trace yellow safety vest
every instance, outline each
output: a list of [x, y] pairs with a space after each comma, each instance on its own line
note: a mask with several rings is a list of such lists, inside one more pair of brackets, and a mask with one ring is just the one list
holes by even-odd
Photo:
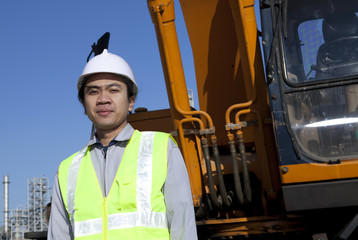
[[59, 168], [58, 177], [63, 200], [70, 219], [75, 239], [145, 239], [170, 239], [167, 223], [166, 210], [162, 190], [167, 174], [167, 147], [169, 134], [157, 132], [140, 132], [136, 130], [133, 134], [126, 148], [115, 178], [107, 197], [103, 197], [90, 157], [89, 146], [83, 149], [62, 162]]

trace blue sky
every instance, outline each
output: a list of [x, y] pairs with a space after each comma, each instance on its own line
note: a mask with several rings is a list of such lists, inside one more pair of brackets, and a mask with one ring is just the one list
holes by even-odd
[[[139, 93], [135, 107], [146, 107], [151, 110], [168, 108], [167, 96], [154, 27], [148, 11], [146, 1], [77, 1], [52, 1], [38, 0], [34, 1], [3, 1], [0, 7], [0, 28], [1, 32], [0, 43], [1, 54], [0, 61], [0, 76], [1, 82], [0, 107], [2, 111], [0, 120], [1, 140], [0, 175], [2, 184], [4, 175], [10, 175], [10, 210], [27, 205], [27, 178], [46, 176], [52, 188], [54, 175], [60, 162], [81, 148], [89, 139], [91, 125], [77, 99], [76, 82], [84, 66], [92, 44], [103, 34], [108, 31], [111, 33], [109, 51], [122, 56], [132, 66], [139, 89]], [[195, 78], [190, 47], [186, 36], [181, 41], [185, 71], [189, 81]], [[186, 34], [180, 11], [177, 11], [178, 33], [181, 36]], [[3, 212], [3, 185], [1, 185], [0, 208]], [[191, 81], [187, 88], [195, 89], [195, 83]], [[1, 216], [0, 225], [4, 222]], [[177, 10], [180, 10], [177, 2]]]
[[[77, 99], [76, 82], [84, 66], [92, 44], [108, 30], [111, 34], [109, 51], [122, 56], [132, 66], [139, 89], [139, 93], [135, 107], [146, 107], [151, 110], [168, 108], [167, 96], [154, 27], [148, 11], [146, 1], [48, 1], [43, 0], [29, 1], [3, 1], [0, 7], [0, 50], [0, 78], [1, 83], [0, 106], [1, 111], [0, 126], [1, 137], [0, 142], [0, 175], [2, 183], [4, 175], [10, 175], [10, 209], [27, 206], [27, 179], [42, 176], [49, 178], [51, 189], [56, 170], [61, 161], [80, 149], [89, 139], [91, 125]], [[180, 10], [179, 2], [176, 0], [176, 21], [185, 74], [188, 88], [196, 91], [195, 76], [191, 50]], [[3, 186], [1, 186], [0, 208], [3, 212]], [[0, 227], [3, 223], [3, 217], [0, 217]]]

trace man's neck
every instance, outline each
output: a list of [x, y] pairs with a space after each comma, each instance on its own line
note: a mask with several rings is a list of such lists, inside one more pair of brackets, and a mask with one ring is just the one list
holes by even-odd
[[108, 146], [111, 141], [120, 133], [127, 124], [128, 123], [123, 123], [119, 128], [110, 130], [97, 130], [96, 133], [98, 139], [101, 143], [104, 146]]

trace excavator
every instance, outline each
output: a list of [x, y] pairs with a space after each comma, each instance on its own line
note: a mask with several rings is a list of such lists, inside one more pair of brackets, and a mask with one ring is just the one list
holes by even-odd
[[358, 0], [260, 0], [261, 31], [258, 31], [254, 0], [179, 0], [193, 53], [199, 109], [190, 106], [175, 24], [174, 0], [147, 0], [148, 8], [156, 33], [170, 108], [162, 110], [148, 111], [144, 108], [139, 108], [127, 118], [134, 127], [141, 130], [157, 130], [171, 133], [175, 138], [182, 152], [189, 175], [196, 216], [199, 239], [358, 239], [355, 229], [358, 224], [358, 42]]
[[[259, 31], [255, 14], [255, 0], [179, 0], [192, 50], [195, 69], [199, 110], [190, 105], [175, 23], [174, 0], [147, 0], [148, 9], [156, 33], [170, 109], [148, 111], [143, 105], [128, 116], [128, 120], [134, 128], [144, 131], [149, 130], [168, 132], [176, 139], [184, 158], [190, 181], [199, 239], [244, 239], [325, 240], [358, 239], [356, 228], [358, 224], [358, 0], [260, 0], [261, 31]], [[108, 33], [97, 45], [108, 45]], [[94, 54], [100, 53], [99, 46], [93, 45]]]

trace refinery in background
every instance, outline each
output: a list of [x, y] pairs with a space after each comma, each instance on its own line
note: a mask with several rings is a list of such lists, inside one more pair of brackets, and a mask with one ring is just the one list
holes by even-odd
[[3, 224], [0, 228], [0, 240], [20, 240], [24, 239], [24, 234], [27, 232], [40, 232], [47, 231], [46, 211], [46, 207], [50, 200], [49, 197], [49, 183], [48, 178], [43, 177], [39, 178], [29, 178], [27, 181], [28, 197], [27, 204], [27, 208], [20, 209], [18, 208], [10, 210], [9, 207], [9, 187], [10, 181], [8, 175], [4, 175], [3, 182], [4, 195], [3, 193], [4, 200], [3, 213], [4, 219]]

